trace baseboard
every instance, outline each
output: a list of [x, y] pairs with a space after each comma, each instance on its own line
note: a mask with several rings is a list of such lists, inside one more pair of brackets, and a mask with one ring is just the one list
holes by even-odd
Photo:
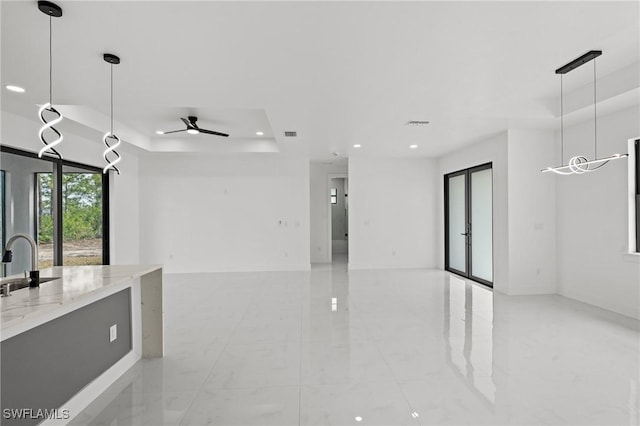
[[568, 292], [561, 289], [558, 294], [564, 297], [571, 299], [593, 306], [625, 316], [636, 320], [640, 320], [640, 306], [631, 306], [612, 303], [602, 304], [599, 300], [597, 304], [595, 300], [597, 298], [589, 294], [572, 291]]
[[507, 288], [508, 292], [504, 293], [511, 296], [534, 295], [546, 295], [557, 294], [556, 287], [535, 285], [530, 285], [528, 286], [522, 286], [515, 289]]
[[433, 265], [423, 264], [361, 264], [349, 262], [348, 266], [348, 270], [368, 270], [391, 269], [432, 269], [435, 267]]
[[174, 267], [164, 265], [163, 270], [165, 274], [207, 273], [228, 272], [264, 272], [297, 271], [307, 271], [311, 269], [311, 263], [306, 263], [304, 264], [267, 265], [217, 265], [213, 266], [209, 265], [205, 266]]
[[132, 350], [80, 391], [60, 407], [59, 410], [68, 410], [69, 415], [68, 419], [48, 419], [39, 424], [48, 426], [57, 425], [66, 425], [100, 395], [140, 359], [140, 355], [137, 354]]

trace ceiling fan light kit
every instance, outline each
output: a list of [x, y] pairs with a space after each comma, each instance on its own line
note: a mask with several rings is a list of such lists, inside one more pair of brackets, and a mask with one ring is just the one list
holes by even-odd
[[564, 160], [564, 125], [563, 90], [563, 75], [593, 60], [593, 94], [594, 116], [594, 159], [590, 160], [584, 155], [578, 155], [570, 158], [567, 164], [554, 167], [548, 167], [540, 171], [544, 173], [552, 172], [556, 174], [563, 175], [582, 174], [598, 170], [610, 161], [628, 157], [628, 154], [614, 154], [608, 157], [598, 158], [597, 141], [597, 86], [596, 63], [595, 59], [603, 53], [599, 50], [592, 50], [562, 66], [555, 71], [556, 74], [560, 74], [561, 91], [561, 164]]
[[[62, 9], [55, 4], [50, 2], [49, 1], [38, 1], [38, 9], [49, 17], [49, 97], [48, 102], [39, 107], [38, 116], [42, 124], [38, 134], [39, 138], [44, 145], [38, 153], [38, 157], [42, 158], [44, 154], [54, 155], [62, 160], [62, 155], [55, 149], [63, 140], [63, 135], [54, 127], [64, 119], [63, 115], [53, 107], [52, 100], [52, 64], [53, 60], [52, 49], [52, 17], [62, 17]], [[54, 135], [53, 139], [45, 137], [45, 135]], [[44, 117], [46, 112], [49, 117]]]

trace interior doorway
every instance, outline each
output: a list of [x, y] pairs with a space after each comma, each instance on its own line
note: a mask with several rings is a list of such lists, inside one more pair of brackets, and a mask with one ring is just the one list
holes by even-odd
[[493, 264], [492, 189], [492, 164], [488, 163], [478, 166], [445, 175], [444, 183], [445, 203], [445, 269], [493, 288]]
[[348, 258], [348, 179], [345, 177], [331, 177], [329, 186], [330, 224], [331, 259], [332, 263], [337, 262], [342, 262], [346, 263]]

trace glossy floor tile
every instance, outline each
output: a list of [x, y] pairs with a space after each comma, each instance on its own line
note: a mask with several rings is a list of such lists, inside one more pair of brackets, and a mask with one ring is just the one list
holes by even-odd
[[637, 321], [558, 296], [504, 296], [439, 270], [392, 270], [347, 272], [345, 261], [316, 266], [309, 272], [279, 272], [166, 275], [165, 280], [165, 358], [139, 362], [71, 422], [77, 425], [505, 425], [638, 425], [640, 420], [640, 327]]

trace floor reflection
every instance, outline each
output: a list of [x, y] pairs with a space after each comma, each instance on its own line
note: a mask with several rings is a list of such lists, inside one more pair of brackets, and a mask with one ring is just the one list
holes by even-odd
[[446, 352], [449, 363], [453, 370], [457, 372], [459, 377], [465, 380], [471, 390], [480, 398], [492, 406], [495, 402], [496, 387], [493, 381], [493, 295], [492, 291], [468, 282], [450, 274], [448, 284], [444, 290], [444, 335]]
[[165, 279], [165, 358], [139, 362], [71, 422], [76, 425], [230, 425], [358, 425], [362, 424], [399, 425], [521, 424], [534, 425], [638, 425], [639, 418], [640, 322], [558, 296], [506, 296], [440, 270], [347, 270], [346, 258], [333, 264], [316, 266], [309, 272], [288, 272], [169, 275]]

